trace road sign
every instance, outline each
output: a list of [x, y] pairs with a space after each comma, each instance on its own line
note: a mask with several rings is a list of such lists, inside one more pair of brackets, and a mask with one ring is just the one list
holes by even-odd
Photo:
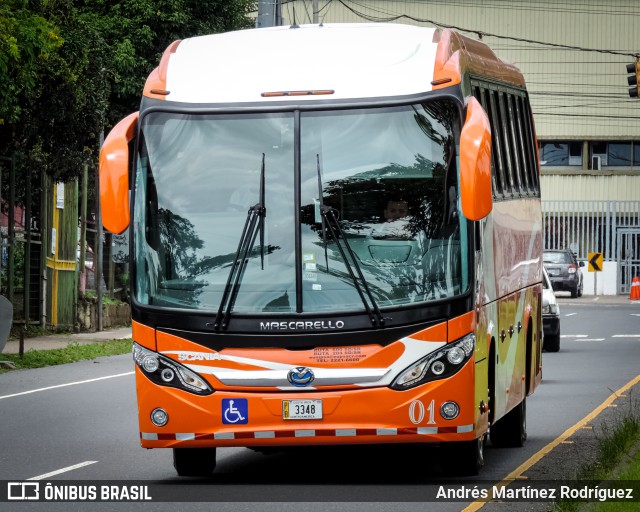
[[588, 272], [598, 272], [602, 271], [603, 265], [603, 253], [595, 252], [589, 252], [588, 255]]

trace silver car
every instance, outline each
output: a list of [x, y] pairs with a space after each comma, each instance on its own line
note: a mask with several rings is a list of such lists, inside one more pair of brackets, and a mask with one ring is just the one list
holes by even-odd
[[543, 266], [543, 295], [542, 300], [543, 310], [543, 349], [549, 352], [558, 352], [560, 349], [560, 309], [547, 272]]

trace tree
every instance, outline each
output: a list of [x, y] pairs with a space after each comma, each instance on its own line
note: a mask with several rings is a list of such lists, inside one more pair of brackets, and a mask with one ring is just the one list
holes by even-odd
[[108, 61], [105, 65], [110, 74], [111, 92], [109, 99], [110, 109], [108, 123], [109, 127], [126, 115], [139, 108], [140, 96], [148, 75], [159, 63], [164, 50], [175, 40], [206, 34], [252, 27], [254, 22], [246, 15], [255, 8], [255, 2], [250, 0], [124, 0], [116, 2], [105, 0], [86, 2], [88, 11], [100, 17], [101, 33], [108, 45]]
[[0, 88], [0, 155], [17, 154], [18, 168], [37, 173], [45, 172], [59, 180], [67, 180], [80, 174], [84, 163], [96, 165], [100, 135], [126, 114], [137, 110], [146, 77], [158, 64], [163, 51], [173, 40], [204, 34], [248, 27], [253, 23], [246, 15], [254, 6], [254, 2], [247, 0], [91, 0], [51, 0], [44, 2], [29, 2], [25, 0], [4, 0], [0, 8], [0, 83], [9, 85]]
[[63, 41], [56, 27], [41, 16], [27, 9], [26, 2], [15, 0], [5, 0], [0, 6], [0, 85], [0, 125], [14, 122], [20, 118], [23, 105], [29, 103], [38, 90], [38, 70], [41, 63], [46, 61], [61, 46]]

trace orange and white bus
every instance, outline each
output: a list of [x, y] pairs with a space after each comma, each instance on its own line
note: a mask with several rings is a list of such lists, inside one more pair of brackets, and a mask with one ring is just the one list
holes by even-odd
[[214, 471], [217, 447], [269, 448], [290, 446], [396, 443], [440, 443], [442, 466], [475, 475], [483, 464], [483, 446], [488, 434], [493, 444], [521, 446], [526, 437], [526, 399], [541, 381], [542, 320], [541, 311], [541, 217], [538, 161], [533, 122], [523, 77], [517, 68], [498, 59], [486, 45], [452, 31], [395, 24], [337, 24], [256, 29], [186, 39], [172, 43], [147, 81], [139, 110], [115, 126], [103, 145], [100, 163], [100, 185], [104, 227], [117, 234], [129, 229], [131, 244], [132, 325], [141, 446], [148, 448], [172, 448], [178, 475], [205, 475]]

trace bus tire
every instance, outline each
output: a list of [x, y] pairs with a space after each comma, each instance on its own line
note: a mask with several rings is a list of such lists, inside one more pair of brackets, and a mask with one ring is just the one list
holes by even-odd
[[458, 442], [442, 445], [440, 449], [443, 449], [441, 464], [445, 473], [451, 476], [474, 476], [478, 475], [484, 463], [484, 448], [486, 436], [482, 435], [478, 438], [471, 441]]
[[216, 468], [216, 448], [173, 448], [173, 463], [177, 473], [179, 476], [202, 477], [210, 476]]
[[527, 439], [526, 424], [526, 398], [524, 398], [521, 403], [511, 410], [502, 418], [495, 423], [490, 428], [490, 437], [492, 445], [498, 447], [522, 447]]

